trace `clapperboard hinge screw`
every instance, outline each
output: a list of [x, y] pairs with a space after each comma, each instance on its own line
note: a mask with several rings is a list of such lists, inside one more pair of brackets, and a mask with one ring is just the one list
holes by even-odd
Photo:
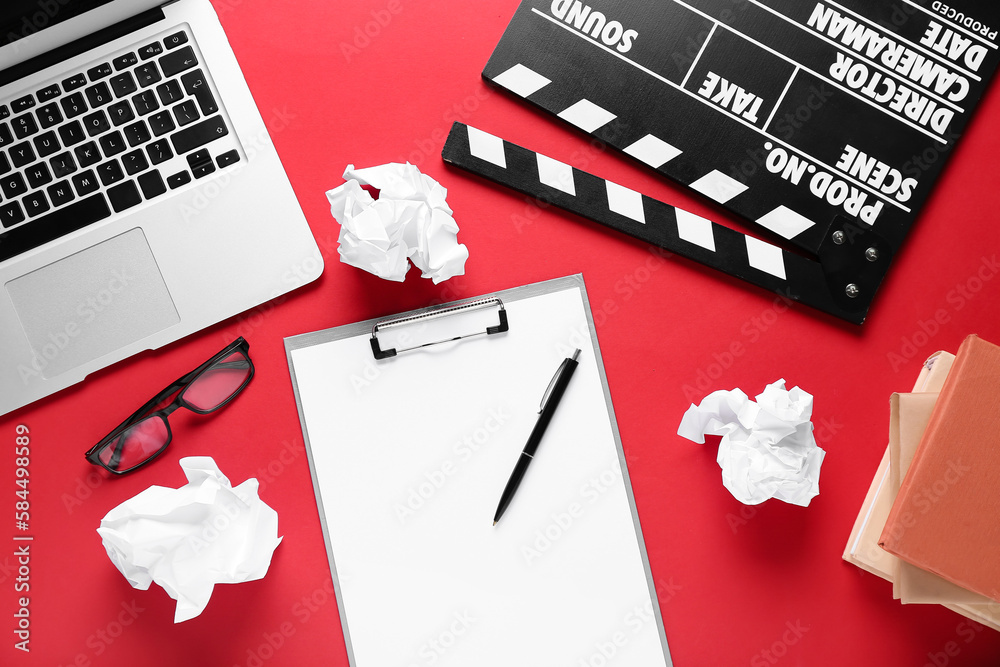
[[850, 298], [854, 298], [859, 297], [860, 291], [856, 284], [851, 283], [846, 286], [845, 291], [846, 295]]

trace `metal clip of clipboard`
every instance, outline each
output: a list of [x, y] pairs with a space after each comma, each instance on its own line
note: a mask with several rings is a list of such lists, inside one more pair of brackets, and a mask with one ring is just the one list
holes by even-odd
[[[378, 360], [394, 357], [399, 353], [481, 335], [492, 335], [506, 332], [509, 328], [506, 310], [501, 299], [496, 297], [477, 300], [443, 309], [432, 310], [413, 316], [376, 322], [372, 329], [370, 343], [374, 357]], [[497, 324], [459, 335], [450, 335], [440, 338], [436, 337], [429, 340], [402, 347], [393, 346], [383, 350], [379, 338], [379, 333], [385, 334], [404, 327], [435, 322], [447, 317], [484, 310], [491, 307], [497, 308]]]

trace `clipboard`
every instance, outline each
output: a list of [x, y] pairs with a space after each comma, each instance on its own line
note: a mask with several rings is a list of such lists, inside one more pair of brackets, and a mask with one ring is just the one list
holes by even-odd
[[[285, 345], [350, 662], [353, 667], [564, 665], [613, 664], [622, 667], [673, 667], [582, 275], [576, 275], [500, 292], [488, 297], [287, 338]], [[581, 349], [580, 364], [515, 499], [497, 527], [491, 522], [500, 494], [532, 428], [542, 394], [555, 369], [576, 347]], [[376, 360], [376, 349], [396, 352]]]

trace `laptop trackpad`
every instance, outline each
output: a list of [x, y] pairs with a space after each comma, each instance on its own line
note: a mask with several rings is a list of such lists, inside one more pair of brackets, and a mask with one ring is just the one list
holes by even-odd
[[179, 317], [141, 229], [136, 228], [9, 282], [6, 287], [43, 376], [51, 378], [178, 323]]

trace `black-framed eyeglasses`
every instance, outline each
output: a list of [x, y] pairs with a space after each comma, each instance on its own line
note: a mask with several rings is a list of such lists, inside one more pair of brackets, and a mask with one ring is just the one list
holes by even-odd
[[[118, 475], [128, 473], [151, 461], [167, 447], [173, 437], [168, 420], [169, 415], [181, 407], [202, 415], [211, 413], [225, 406], [245, 388], [254, 375], [254, 366], [248, 355], [249, 343], [241, 336], [196, 369], [178, 379], [137, 410], [85, 454], [88, 461]], [[164, 407], [156, 408], [176, 392], [176, 397]]]

